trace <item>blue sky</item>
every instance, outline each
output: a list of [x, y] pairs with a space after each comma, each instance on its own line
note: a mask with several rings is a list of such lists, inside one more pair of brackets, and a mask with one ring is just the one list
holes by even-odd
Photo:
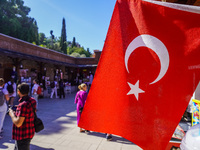
[[28, 15], [36, 19], [39, 28], [39, 32], [43, 32], [48, 38], [50, 35], [50, 30], [53, 30], [53, 34], [57, 37], [61, 36], [62, 20], [64, 16], [66, 23], [67, 41], [72, 41], [73, 37], [75, 37], [77, 42], [86, 49], [88, 47], [92, 53], [95, 49], [102, 50], [108, 29], [110, 21], [112, 15], [116, 0], [97, 0], [99, 1], [93, 0], [24, 0], [25, 4], [23, 5], [30, 7], [31, 11]]

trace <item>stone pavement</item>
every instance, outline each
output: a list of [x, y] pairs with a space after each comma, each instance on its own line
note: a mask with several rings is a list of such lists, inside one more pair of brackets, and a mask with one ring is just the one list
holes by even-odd
[[[92, 132], [88, 134], [83, 133], [79, 133], [79, 128], [77, 127], [76, 114], [76, 106], [74, 103], [75, 92], [71, 94], [66, 94], [66, 99], [53, 99], [45, 98], [39, 99], [39, 110], [37, 113], [38, 117], [42, 119], [44, 123], [45, 129], [39, 133], [35, 135], [31, 142], [31, 150], [142, 150], [138, 146], [127, 140], [121, 137], [113, 135], [113, 140], [108, 142], [105, 138], [106, 135], [101, 133]], [[11, 138], [12, 127], [12, 123], [9, 115], [6, 115], [4, 126], [3, 139], [0, 139], [0, 150], [14, 150], [14, 142]]]

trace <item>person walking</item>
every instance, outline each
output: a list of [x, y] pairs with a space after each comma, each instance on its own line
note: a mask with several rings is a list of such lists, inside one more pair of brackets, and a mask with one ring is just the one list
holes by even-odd
[[11, 80], [7, 82], [4, 86], [4, 87], [9, 93], [9, 99], [8, 104], [11, 108], [13, 106], [14, 100], [16, 96], [16, 83], [15, 83], [13, 78], [11, 78]]
[[65, 94], [64, 89], [65, 85], [62, 79], [59, 81], [59, 90], [60, 100], [63, 95], [64, 100], [65, 98]]
[[[77, 104], [77, 123], [78, 125], [81, 115], [81, 114], [83, 110], [85, 103], [85, 102], [87, 98], [87, 91], [86, 93], [87, 89], [87, 85], [83, 83], [82, 84], [78, 86], [79, 90], [76, 95], [75, 98], [75, 104]], [[81, 128], [80, 127], [80, 132], [85, 132], [85, 130]]]
[[57, 92], [57, 85], [58, 87], [57, 82], [55, 79], [50, 85], [52, 92], [51, 90], [51, 94], [50, 98], [52, 99], [55, 92], [56, 99], [57, 97], [58, 99]]
[[88, 89], [90, 90], [92, 82], [93, 82], [93, 75], [94, 74], [90, 73], [89, 80], [89, 88]]
[[31, 93], [32, 93], [32, 97], [36, 100], [36, 110], [38, 110], [38, 96], [39, 96], [37, 92], [38, 91], [39, 83], [38, 85], [38, 80], [36, 79], [34, 79], [33, 82], [34, 85], [33, 85]]
[[9, 114], [13, 123], [12, 135], [12, 139], [16, 140], [15, 141], [15, 150], [30, 150], [30, 143], [35, 133], [34, 122], [34, 111], [36, 111], [36, 102], [32, 97], [28, 96], [29, 90], [29, 85], [25, 83], [21, 83], [23, 84], [18, 85], [17, 90], [18, 88], [18, 94], [20, 98], [19, 100], [19, 104], [16, 109], [16, 112], [14, 112], [10, 107], [9, 110]]
[[[4, 85], [4, 79], [2, 78], [0, 78], [0, 134], [3, 134], [1, 133], [3, 132], [2, 128], [3, 130], [3, 125], [5, 117], [7, 111], [7, 107], [6, 100], [9, 101], [9, 95], [8, 91], [4, 88], [3, 89]], [[2, 137], [2, 135], [1, 135], [0, 136], [0, 140]]]

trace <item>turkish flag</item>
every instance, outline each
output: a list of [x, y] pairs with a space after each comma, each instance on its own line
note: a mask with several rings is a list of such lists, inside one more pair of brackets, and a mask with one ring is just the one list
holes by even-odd
[[99, 132], [115, 134], [123, 137], [131, 141], [146, 150], [163, 150], [165, 149], [187, 106], [200, 79], [200, 72], [199, 68], [200, 60], [200, 20], [199, 7], [187, 6], [179, 5], [170, 3], [134, 0], [117, 0], [108, 31], [106, 40], [96, 72], [79, 124], [79, 126], [88, 130]]

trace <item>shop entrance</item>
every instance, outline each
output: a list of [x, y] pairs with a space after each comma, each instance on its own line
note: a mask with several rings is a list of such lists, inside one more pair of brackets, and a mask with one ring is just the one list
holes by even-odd
[[5, 83], [9, 81], [10, 81], [12, 72], [12, 69], [10, 68], [5, 68], [4, 71], [3, 77], [5, 81]]

